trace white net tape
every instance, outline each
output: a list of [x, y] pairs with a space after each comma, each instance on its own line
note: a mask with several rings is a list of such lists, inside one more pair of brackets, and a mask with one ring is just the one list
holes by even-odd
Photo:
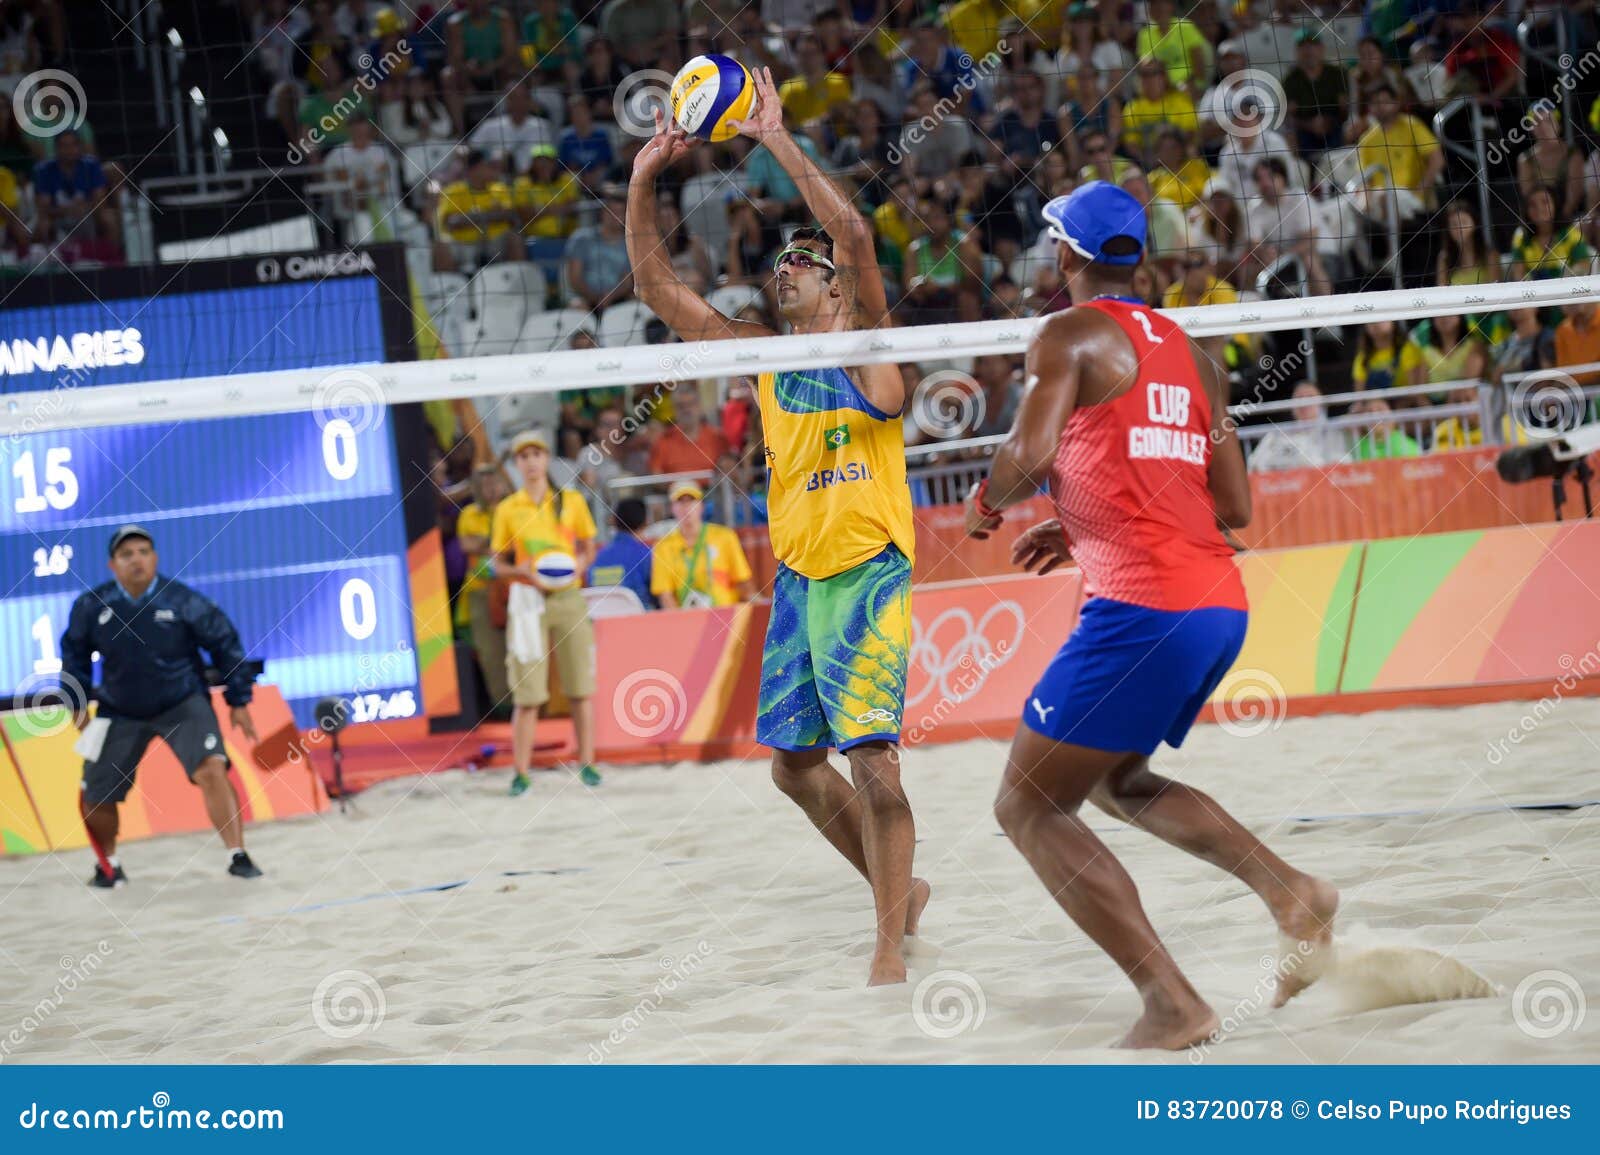
[[[194, 420], [318, 409], [334, 377], [346, 385], [359, 376], [364, 396], [388, 404], [686, 381], [767, 372], [874, 363], [918, 363], [1023, 351], [1040, 320], [1024, 319], [734, 340], [663, 344], [264, 372], [77, 389], [74, 374], [63, 373], [61, 388], [10, 395], [0, 416], [0, 435], [19, 436], [57, 429]], [[1306, 329], [1557, 305], [1600, 296], [1600, 277], [1566, 278], [1255, 301], [1171, 310], [1170, 315], [1194, 337]]]

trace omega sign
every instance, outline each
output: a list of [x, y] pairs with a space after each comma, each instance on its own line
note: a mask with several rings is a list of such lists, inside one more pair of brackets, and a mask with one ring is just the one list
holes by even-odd
[[375, 264], [367, 252], [344, 252], [282, 258], [268, 257], [257, 260], [256, 275], [260, 284], [375, 273]]

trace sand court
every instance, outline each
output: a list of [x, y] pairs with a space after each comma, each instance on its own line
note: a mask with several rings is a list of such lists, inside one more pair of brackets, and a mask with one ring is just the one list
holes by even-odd
[[921, 747], [907, 753], [906, 780], [918, 819], [917, 871], [935, 887], [904, 987], [863, 988], [872, 940], [868, 889], [772, 787], [764, 761], [613, 770], [600, 791], [548, 773], [519, 801], [505, 798], [505, 775], [453, 772], [387, 783], [356, 798], [350, 811], [254, 827], [249, 845], [269, 877], [249, 887], [219, 877], [224, 853], [212, 836], [179, 836], [129, 844], [122, 855], [134, 885], [111, 893], [87, 889], [88, 852], [0, 861], [0, 1058], [17, 1062], [1096, 1062], [1182, 1063], [1589, 1062], [1600, 1060], [1600, 1014], [1585, 1014], [1585, 992], [1600, 991], [1600, 809], [1509, 811], [1505, 804], [1595, 799], [1600, 701], [1562, 702], [1502, 758], [1487, 753], [1529, 710], [1525, 703], [1289, 720], [1248, 737], [1197, 726], [1184, 750], [1158, 754], [1157, 768], [1208, 790], [1295, 865], [1327, 877], [1343, 890], [1340, 949], [1393, 980], [1396, 952], [1426, 950], [1470, 968], [1499, 989], [1493, 997], [1370, 1009], [1372, 982], [1323, 982], [1280, 1011], [1269, 1009], [1275, 935], [1260, 901], [1230, 878], [1096, 812], [1088, 818], [1131, 871], [1157, 930], [1224, 1022], [1224, 1038], [1182, 1055], [1111, 1050], [1139, 1006], [1115, 967], [1066, 919], [1003, 836], [989, 813], [1005, 746], [983, 741]]

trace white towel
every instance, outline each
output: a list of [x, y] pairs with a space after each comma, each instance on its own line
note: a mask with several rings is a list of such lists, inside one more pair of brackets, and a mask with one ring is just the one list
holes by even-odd
[[520, 663], [530, 664], [541, 660], [545, 654], [545, 640], [543, 627], [544, 595], [531, 584], [518, 583], [511, 586], [508, 602], [507, 641], [508, 652]]
[[111, 725], [109, 718], [96, 717], [86, 725], [74, 745], [74, 751], [87, 761], [93, 762], [99, 758]]

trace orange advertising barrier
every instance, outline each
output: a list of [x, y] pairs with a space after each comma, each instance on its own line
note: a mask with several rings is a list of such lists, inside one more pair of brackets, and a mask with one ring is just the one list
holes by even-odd
[[[1554, 517], [1549, 481], [1511, 485], [1501, 481], [1493, 468], [1500, 449], [1489, 448], [1313, 469], [1293, 470], [1251, 475], [1254, 514], [1251, 525], [1237, 534], [1242, 543], [1254, 549], [1271, 549], [1547, 522]], [[921, 507], [915, 510], [917, 543], [916, 582], [947, 581], [1016, 573], [1009, 559], [1011, 542], [1022, 528], [1055, 515], [1047, 499], [1037, 496], [1007, 512], [1006, 527], [983, 543], [964, 537], [964, 512], [959, 506]], [[775, 567], [764, 527], [739, 531], [759, 589], [769, 591]], [[1567, 517], [1581, 516], [1582, 506], [1576, 483], [1569, 483]]]
[[[1273, 718], [1291, 714], [1600, 693], [1600, 603], [1587, 588], [1600, 568], [1600, 523], [1575, 521], [1244, 553], [1238, 560], [1251, 603], [1249, 631], [1238, 659], [1214, 695], [1206, 717]], [[767, 606], [753, 605], [606, 619], [596, 623], [600, 670], [596, 711], [600, 757], [613, 762], [755, 756], [754, 725]], [[1028, 575], [918, 585], [912, 596], [913, 636], [903, 733], [904, 745], [1013, 733], [1027, 693], [1074, 627], [1083, 594], [1080, 574], [1070, 571], [1041, 578]]]
[[[82, 758], [72, 750], [79, 734], [65, 710], [56, 709], [0, 714], [4, 740], [0, 748], [0, 854], [25, 854], [87, 846], [79, 808]], [[257, 822], [326, 810], [329, 800], [307, 760], [287, 761], [283, 736], [294, 729], [292, 715], [275, 686], [258, 685], [250, 712], [261, 744], [255, 748], [232, 725], [219, 688], [212, 695], [246, 822]], [[164, 743], [155, 740], [141, 762], [134, 787], [121, 808], [121, 840], [212, 829], [202, 799]]]

